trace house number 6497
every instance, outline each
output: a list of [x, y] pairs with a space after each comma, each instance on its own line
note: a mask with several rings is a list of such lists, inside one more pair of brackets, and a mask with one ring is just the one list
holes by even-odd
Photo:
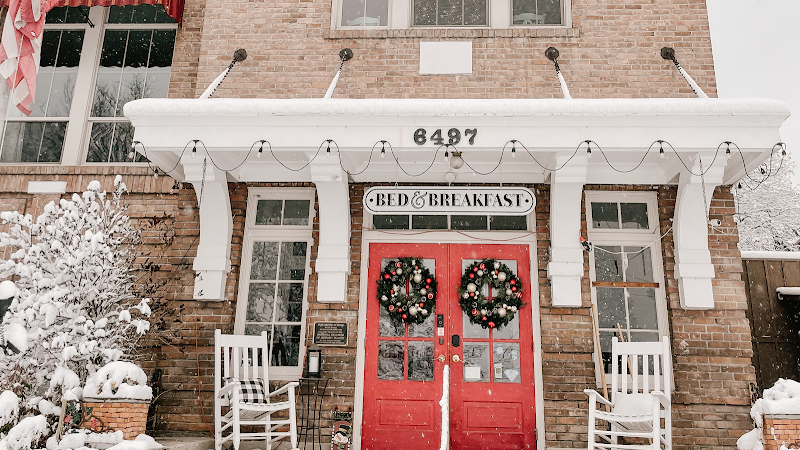
[[[455, 145], [459, 144], [462, 138], [462, 134], [460, 130], [456, 128], [451, 128], [443, 135], [442, 129], [436, 129], [430, 136], [431, 143], [438, 145], [444, 145], [446, 144]], [[428, 139], [426, 129], [420, 128], [414, 132], [414, 140], [417, 145], [424, 145]], [[477, 134], [477, 129], [465, 129], [463, 134], [464, 138], [468, 138], [469, 145], [474, 145], [474, 141]]]

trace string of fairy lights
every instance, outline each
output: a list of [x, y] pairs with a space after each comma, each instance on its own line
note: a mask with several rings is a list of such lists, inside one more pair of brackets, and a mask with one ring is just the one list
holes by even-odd
[[[705, 167], [701, 158], [698, 172], [693, 171], [680, 154], [668, 141], [659, 139], [654, 141], [649, 145], [636, 165], [628, 169], [619, 168], [610, 161], [608, 155], [598, 143], [588, 139], [580, 142], [570, 156], [563, 163], [551, 168], [540, 162], [521, 140], [512, 139], [506, 142], [502, 148], [496, 165], [489, 171], [483, 172], [472, 166], [454, 144], [442, 144], [434, 150], [433, 157], [422, 171], [414, 172], [403, 166], [389, 141], [379, 140], [371, 148], [366, 165], [360, 170], [352, 172], [343, 166], [339, 144], [334, 139], [327, 139], [321, 142], [313, 156], [300, 167], [292, 167], [283, 161], [276, 155], [270, 142], [262, 139], [254, 142], [241, 162], [230, 168], [221, 167], [214, 159], [202, 140], [196, 139], [187, 142], [174, 166], [167, 170], [151, 166], [145, 145], [140, 141], [134, 141], [132, 149], [128, 156], [132, 160], [135, 156], [135, 150], [140, 147], [149, 167], [156, 177], [173, 173], [177, 168], [186, 152], [190, 152], [191, 157], [196, 157], [200, 146], [209, 162], [220, 171], [229, 172], [235, 171], [249, 161], [254, 151], [256, 158], [261, 159], [267, 149], [273, 159], [286, 169], [295, 172], [303, 171], [317, 159], [323, 151], [326, 158], [330, 158], [335, 150], [340, 167], [349, 176], [357, 176], [366, 172], [372, 164], [374, 154], [379, 151], [380, 158], [385, 159], [388, 150], [398, 168], [408, 177], [416, 178], [424, 175], [432, 169], [440, 153], [444, 150], [444, 162], [448, 163], [450, 157], [458, 155], [475, 175], [488, 176], [501, 169], [505, 155], [509, 151], [512, 158], [516, 157], [518, 147], [524, 150], [533, 161], [546, 172], [556, 172], [565, 168], [584, 146], [587, 158], [591, 158], [594, 152], [600, 152], [605, 162], [613, 170], [622, 174], [634, 172], [642, 166], [650, 153], [657, 151], [661, 159], [667, 158], [668, 152], [673, 153], [686, 171], [695, 176], [704, 176], [711, 170], [723, 149], [725, 158], [729, 160], [736, 151], [741, 161], [746, 176], [736, 185], [740, 190], [743, 184], [749, 190], [754, 190], [781, 170], [786, 153], [786, 145], [782, 142], [775, 143], [770, 151], [771, 155], [780, 152], [780, 159], [776, 168], [771, 157], [756, 170], [748, 169], [743, 153], [737, 144], [731, 141], [723, 141], [717, 146], [710, 164]], [[759, 172], [754, 178], [750, 173]]]

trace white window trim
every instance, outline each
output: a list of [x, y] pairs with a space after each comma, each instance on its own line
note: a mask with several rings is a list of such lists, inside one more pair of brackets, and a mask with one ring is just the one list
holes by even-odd
[[[250, 188], [248, 192], [246, 220], [242, 251], [242, 255], [234, 327], [234, 334], [244, 334], [248, 302], [249, 280], [252, 262], [252, 248], [253, 242], [262, 240], [279, 241], [308, 242], [304, 281], [304, 294], [302, 312], [300, 323], [300, 345], [298, 357], [298, 366], [290, 367], [282, 366], [270, 367], [268, 372], [271, 380], [285, 380], [296, 381], [301, 377], [305, 363], [304, 359], [306, 346], [306, 324], [309, 299], [308, 295], [309, 277], [311, 272], [310, 257], [313, 244], [313, 230], [315, 193], [314, 189]], [[258, 200], [269, 200], [310, 200], [309, 222], [308, 226], [266, 225], [255, 225], [255, 220]]]
[[[659, 339], [665, 336], [669, 336], [668, 313], [665, 289], [665, 283], [657, 200], [657, 194], [653, 192], [629, 192], [585, 191], [585, 205], [587, 228], [587, 238], [594, 245], [650, 246], [653, 269], [654, 279], [659, 285], [655, 292], [657, 321]], [[591, 202], [634, 203], [647, 203], [649, 230], [625, 229], [593, 229], [591, 217]], [[589, 253], [589, 272], [592, 303], [597, 307], [597, 296], [595, 287], [591, 283], [596, 280], [595, 265], [595, 250]], [[600, 362], [601, 358], [597, 354], [594, 358], [597, 386], [601, 387], [601, 372], [603, 368]], [[607, 378], [606, 383], [610, 385], [611, 379]]]
[[386, 0], [389, 2], [387, 26], [341, 26], [342, 6], [343, 0], [332, 0], [331, 30], [394, 29], [489, 29], [528, 28], [572, 28], [571, 5], [571, 0], [562, 0], [562, 24], [556, 25], [533, 24], [525, 25], [512, 25], [512, 0], [488, 0], [488, 26], [412, 26], [413, 8], [413, 0]]
[[[45, 24], [45, 30], [84, 30], [84, 37], [68, 121], [60, 163], [3, 162], [2, 165], [49, 165], [74, 166], [78, 165], [107, 166], [123, 165], [128, 166], [147, 166], [147, 163], [121, 162], [87, 162], [90, 128], [91, 107], [94, 97], [94, 91], [102, 49], [105, 30], [114, 29], [178, 29], [178, 24], [153, 23], [149, 24], [107, 24], [110, 7], [94, 6], [89, 9], [89, 20], [96, 25], [92, 28], [88, 23], [78, 24]], [[3, 102], [0, 129], [0, 133], [5, 133], [7, 103]], [[32, 118], [28, 121], [49, 121], [45, 116], [41, 118]], [[121, 118], [107, 118], [111, 121], [117, 122]]]

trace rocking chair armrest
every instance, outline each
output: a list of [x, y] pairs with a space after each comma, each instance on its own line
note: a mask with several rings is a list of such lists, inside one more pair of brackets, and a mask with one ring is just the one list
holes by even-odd
[[222, 397], [229, 394], [229, 393], [234, 392], [234, 389], [238, 387], [240, 383], [238, 380], [229, 383], [222, 387], [217, 393], [217, 397]]
[[299, 386], [299, 382], [290, 382], [272, 392], [271, 392], [267, 395], [270, 397], [277, 395], [279, 395], [285, 393], [291, 388], [293, 389]]
[[671, 402], [671, 399], [664, 394], [663, 392], [659, 391], [651, 391], [650, 393], [654, 398], [656, 400], [662, 405], [666, 408], [667, 406], [668, 408]]
[[584, 389], [584, 393], [589, 396], [590, 401], [594, 400], [598, 401], [603, 404], [610, 406], [613, 406], [613, 404], [607, 400], [599, 393], [596, 390], [588, 388]]

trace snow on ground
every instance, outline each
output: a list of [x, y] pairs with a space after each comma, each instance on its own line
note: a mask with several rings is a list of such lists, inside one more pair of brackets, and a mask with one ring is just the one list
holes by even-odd
[[49, 432], [46, 416], [42, 415], [37, 415], [24, 418], [17, 425], [10, 429], [5, 439], [6, 444], [9, 450], [24, 450], [31, 449], [32, 445]]
[[[766, 389], [763, 393], [763, 398], [758, 399], [751, 408], [751, 415], [757, 426], [757, 428], [741, 436], [737, 442], [737, 448], [741, 450], [763, 450], [762, 433], [762, 422], [764, 414], [789, 414], [800, 415], [800, 385], [797, 381], [781, 378], [774, 384], [772, 388]], [[781, 450], [787, 448], [782, 445]]]
[[129, 362], [116, 361], [106, 365], [87, 380], [84, 392], [85, 398], [108, 399], [127, 399], [148, 400], [152, 399], [152, 389], [146, 385], [147, 378], [143, 370], [134, 364]]

